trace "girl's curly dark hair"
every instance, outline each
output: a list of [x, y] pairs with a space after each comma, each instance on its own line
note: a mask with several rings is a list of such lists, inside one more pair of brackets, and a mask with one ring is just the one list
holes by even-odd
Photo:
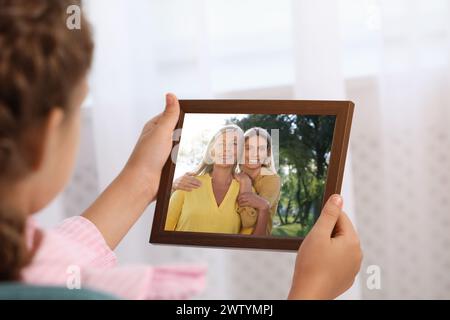
[[[93, 44], [90, 27], [85, 19], [81, 15], [81, 28], [70, 30], [65, 23], [69, 17], [67, 10], [71, 5], [82, 6], [79, 0], [0, 0], [0, 190], [3, 190], [29, 172], [34, 153], [34, 147], [40, 140], [39, 128], [53, 108], [61, 108], [68, 114], [70, 110], [69, 101], [74, 88], [84, 77], [90, 67], [93, 51]], [[31, 260], [26, 246], [24, 233], [26, 220], [25, 213], [17, 212], [12, 208], [5, 207], [6, 199], [0, 194], [0, 281], [20, 280], [20, 270]]]

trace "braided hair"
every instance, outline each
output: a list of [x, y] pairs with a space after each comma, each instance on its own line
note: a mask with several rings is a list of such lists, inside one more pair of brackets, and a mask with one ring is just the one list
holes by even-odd
[[[72, 5], [81, 5], [80, 1], [74, 0], [0, 0], [0, 191], [4, 189], [27, 174], [33, 161], [34, 150], [42, 137], [38, 132], [52, 108], [62, 108], [65, 114], [70, 113], [69, 101], [74, 88], [83, 78], [90, 67], [93, 51], [93, 44], [90, 28], [86, 21], [81, 17], [81, 29], [70, 30], [65, 24], [68, 17], [67, 8]], [[9, 281], [20, 280], [20, 270], [29, 263], [30, 257], [25, 240], [25, 214], [5, 205], [6, 201], [0, 192], [0, 281]]]

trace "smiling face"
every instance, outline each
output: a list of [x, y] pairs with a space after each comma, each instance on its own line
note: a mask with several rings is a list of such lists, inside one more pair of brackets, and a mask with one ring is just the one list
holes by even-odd
[[211, 151], [211, 156], [215, 165], [228, 167], [233, 165], [237, 163], [238, 145], [239, 141], [238, 136], [236, 131], [232, 130], [227, 130], [227, 131], [218, 136], [215, 142]]
[[244, 166], [250, 169], [257, 169], [261, 167], [265, 163], [266, 159], [270, 156], [270, 147], [268, 144], [267, 138], [263, 136], [259, 135], [253, 135], [249, 137], [246, 137], [245, 141], [244, 152], [245, 155], [244, 159], [245, 161]]

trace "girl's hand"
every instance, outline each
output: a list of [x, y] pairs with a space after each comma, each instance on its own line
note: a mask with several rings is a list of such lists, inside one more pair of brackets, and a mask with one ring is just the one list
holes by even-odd
[[252, 192], [247, 192], [240, 194], [238, 197], [238, 203], [240, 207], [252, 207], [260, 211], [265, 210], [269, 210], [270, 206], [269, 202], [265, 199]]
[[338, 195], [333, 195], [326, 203], [318, 220], [300, 247], [297, 256], [292, 285], [288, 299], [333, 299], [343, 293], [352, 286], [355, 277], [359, 271], [362, 259], [362, 253], [358, 236], [354, 229], [352, 224], [347, 216], [342, 210], [342, 198]]
[[124, 169], [124, 173], [130, 173], [134, 177], [136, 183], [140, 183], [147, 193], [148, 201], [151, 202], [155, 198], [159, 185], [162, 169], [170, 154], [172, 149], [173, 139], [172, 140], [173, 132], [178, 121], [180, 109], [179, 103], [177, 97], [170, 93], [166, 95], [166, 106], [164, 111], [146, 123], [134, 149]]
[[201, 181], [196, 178], [194, 173], [189, 172], [176, 179], [175, 179], [172, 187], [173, 191], [177, 190], [181, 190], [189, 192], [200, 187], [201, 185]]
[[171, 152], [173, 131], [178, 121], [180, 107], [177, 98], [172, 94], [166, 94], [166, 106], [164, 112], [147, 122], [135, 147], [125, 167], [118, 176], [82, 215], [96, 225], [111, 249], [115, 248], [142, 214], [150, 202], [154, 199], [158, 189], [162, 168]]

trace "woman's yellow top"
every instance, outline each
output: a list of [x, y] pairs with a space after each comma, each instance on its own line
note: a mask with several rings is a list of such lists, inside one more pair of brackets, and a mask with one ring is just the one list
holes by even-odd
[[165, 226], [165, 230], [170, 231], [181, 231], [200, 232], [240, 234], [241, 224], [241, 218], [237, 211], [237, 198], [239, 194], [239, 184], [234, 178], [222, 202], [218, 206], [213, 191], [211, 177], [208, 173], [195, 177], [202, 182], [200, 187], [189, 192], [177, 190], [171, 195]]
[[[270, 214], [268, 224], [266, 228], [266, 235], [270, 235], [272, 230], [273, 218], [276, 213], [280, 197], [281, 181], [280, 176], [276, 174], [268, 174], [264, 175], [258, 175], [253, 182], [253, 191], [268, 201], [270, 206]], [[251, 234], [257, 222], [258, 213], [256, 209], [249, 207], [238, 207], [238, 213], [240, 214], [242, 225], [241, 234]]]

